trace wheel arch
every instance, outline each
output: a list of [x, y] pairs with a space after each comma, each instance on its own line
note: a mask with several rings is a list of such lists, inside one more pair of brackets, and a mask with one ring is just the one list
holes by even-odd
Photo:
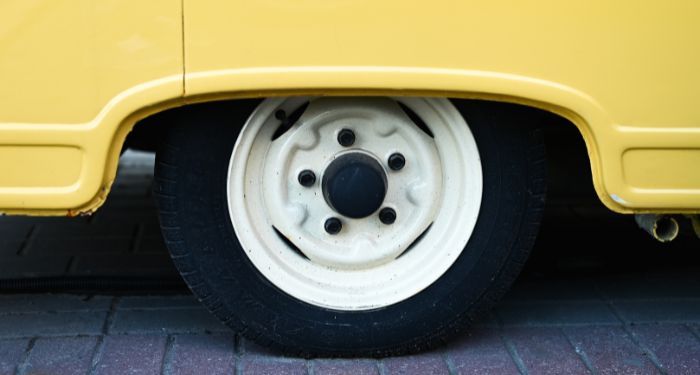
[[[127, 136], [137, 126], [151, 126], [174, 113], [192, 113], [200, 110], [205, 103], [278, 96], [301, 95], [365, 96], [425, 96], [483, 100], [519, 104], [536, 110], [551, 112], [565, 119], [576, 127], [585, 141], [592, 172], [594, 185], [599, 198], [609, 208], [618, 212], [632, 211], [613, 199], [606, 189], [604, 167], [614, 184], [620, 185], [621, 170], [616, 167], [617, 160], [609, 166], [605, 163], [600, 143], [614, 144], [616, 139], [616, 126], [593, 98], [566, 86], [537, 79], [503, 74], [442, 69], [310, 67], [306, 68], [243, 69], [227, 71], [199, 72], [189, 74], [184, 81], [184, 95], [176, 97], [162, 87], [175, 85], [175, 78], [147, 83], [120, 94], [92, 121], [79, 129], [86, 135], [78, 146], [86, 152], [83, 176], [101, 176], [81, 181], [64, 201], [70, 209], [28, 208], [4, 210], [9, 213], [60, 215], [75, 215], [93, 212], [102, 205], [108, 194], [117, 171], [119, 158]], [[616, 155], [608, 153], [608, 160], [613, 160]], [[96, 143], [88, 146], [88, 140]]]

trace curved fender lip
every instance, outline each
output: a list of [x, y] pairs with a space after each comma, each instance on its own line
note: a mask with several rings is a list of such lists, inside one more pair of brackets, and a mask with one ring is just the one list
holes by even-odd
[[142, 84], [120, 93], [90, 122], [79, 124], [0, 124], [0, 144], [29, 145], [60, 145], [80, 148], [84, 153], [80, 177], [71, 186], [13, 189], [0, 187], [0, 205], [5, 213], [64, 215], [73, 215], [92, 212], [102, 204], [108, 193], [116, 172], [119, 154], [125, 137], [137, 121], [157, 112], [186, 104], [226, 99], [289, 95], [394, 95], [435, 96], [493, 100], [519, 103], [548, 110], [571, 120], [578, 128], [585, 140], [590, 158], [595, 188], [601, 201], [609, 208], [618, 212], [698, 212], [700, 208], [700, 186], [694, 189], [674, 189], [672, 185], [661, 188], [632, 186], [625, 178], [625, 168], [638, 168], [638, 164], [624, 165], [622, 156], [630, 149], [666, 150], [681, 147], [697, 149], [700, 144], [700, 129], [692, 127], [673, 128], [665, 127], [634, 127], [615, 124], [603, 108], [590, 96], [567, 86], [532, 78], [494, 72], [401, 67], [276, 67], [272, 68], [251, 68], [187, 73], [183, 95], [183, 76], [174, 75]]

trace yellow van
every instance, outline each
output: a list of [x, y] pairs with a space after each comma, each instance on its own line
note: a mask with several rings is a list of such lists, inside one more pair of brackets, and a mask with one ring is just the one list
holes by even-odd
[[157, 149], [154, 189], [164, 237], [177, 266], [195, 294], [221, 320], [251, 339], [287, 352], [329, 355], [379, 355], [411, 352], [437, 345], [466, 327], [502, 295], [518, 273], [533, 243], [545, 200], [546, 156], [540, 129], [550, 119], [576, 127], [585, 141], [597, 196], [611, 211], [637, 215], [639, 225], [663, 241], [672, 239], [678, 228], [673, 213], [697, 219], [700, 199], [700, 1], [504, 1], [294, 0], [5, 0], [0, 3], [0, 210], [6, 214], [75, 216], [93, 213], [107, 198], [128, 133], [130, 142]]

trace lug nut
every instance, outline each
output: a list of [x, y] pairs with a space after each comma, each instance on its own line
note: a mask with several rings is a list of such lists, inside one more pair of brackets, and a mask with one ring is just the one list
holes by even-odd
[[342, 222], [337, 218], [334, 217], [327, 219], [324, 224], [324, 228], [328, 234], [334, 235], [340, 232], [342, 228]]
[[379, 215], [380, 221], [384, 224], [389, 225], [394, 223], [396, 219], [396, 213], [394, 209], [387, 207], [380, 209]]
[[309, 170], [304, 170], [299, 173], [298, 177], [298, 181], [302, 186], [307, 187], [311, 187], [315, 182], [316, 181], [316, 177], [313, 171]]
[[394, 153], [389, 156], [388, 161], [389, 168], [395, 171], [401, 170], [405, 165], [406, 162], [404, 156], [400, 153]]
[[349, 147], [353, 145], [355, 141], [355, 135], [353, 131], [348, 129], [342, 129], [338, 134], [337, 139], [338, 143], [343, 146], [345, 147]]
[[276, 111], [275, 111], [274, 115], [276, 119], [281, 121], [285, 120], [287, 116], [285, 111], [280, 109]]

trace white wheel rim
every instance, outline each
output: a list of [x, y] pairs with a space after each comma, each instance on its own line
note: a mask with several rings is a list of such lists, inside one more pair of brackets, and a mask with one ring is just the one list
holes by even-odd
[[[482, 172], [478, 149], [468, 126], [460, 114], [448, 100], [431, 98], [319, 98], [291, 97], [264, 100], [250, 116], [239, 135], [231, 158], [228, 176], [228, 200], [230, 216], [237, 236], [250, 261], [272, 284], [295, 298], [314, 305], [339, 310], [363, 310], [387, 306], [407, 299], [425, 289], [443, 275], [461, 254], [471, 235], [479, 213], [482, 191]], [[384, 168], [388, 184], [383, 206], [393, 208], [398, 216], [392, 225], [383, 224], [376, 213], [361, 219], [347, 218], [335, 212], [324, 199], [320, 181], [328, 164], [346, 153], [360, 152], [376, 160]], [[274, 115], [279, 109], [289, 114], [308, 102], [308, 106], [295, 124], [278, 138], [271, 140], [281, 123]], [[407, 165], [399, 171], [389, 170], [386, 160], [394, 152], [403, 153]], [[336, 141], [340, 129], [351, 129], [357, 136], [352, 147], [343, 147]], [[342, 230], [334, 236], [325, 232], [323, 223], [330, 217], [339, 217], [343, 224]], [[303, 187], [296, 178], [303, 169], [316, 173], [316, 183], [310, 187]], [[433, 137], [418, 127], [398, 103], [413, 112], [426, 124]]]

